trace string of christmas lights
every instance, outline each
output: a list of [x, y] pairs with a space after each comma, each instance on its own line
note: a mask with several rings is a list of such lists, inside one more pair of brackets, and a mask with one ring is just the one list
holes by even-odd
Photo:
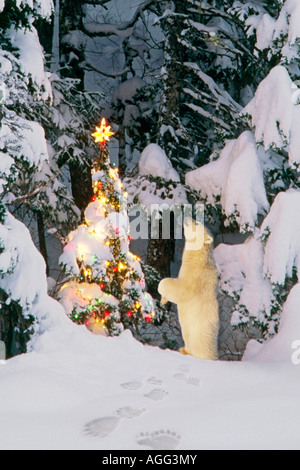
[[61, 291], [61, 300], [66, 306], [69, 315], [73, 321], [79, 324], [85, 324], [93, 333], [113, 335], [119, 334], [124, 328], [132, 328], [137, 330], [142, 321], [150, 323], [155, 318], [154, 303], [152, 298], [145, 290], [146, 285], [140, 262], [140, 258], [130, 253], [129, 246], [132, 239], [130, 235], [127, 211], [127, 194], [123, 190], [123, 185], [119, 177], [118, 168], [112, 168], [106, 144], [114, 134], [104, 119], [93, 135], [96, 143], [100, 143], [100, 153], [96, 158], [92, 167], [93, 195], [92, 200], [85, 212], [85, 223], [69, 235], [69, 241], [64, 250], [62, 261], [67, 271], [73, 275], [73, 279], [64, 285]]

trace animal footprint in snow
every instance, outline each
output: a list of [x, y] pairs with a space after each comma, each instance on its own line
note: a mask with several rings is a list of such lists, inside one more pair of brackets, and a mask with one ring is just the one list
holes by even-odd
[[138, 437], [137, 442], [139, 445], [148, 447], [154, 450], [173, 450], [177, 448], [180, 442], [180, 436], [176, 433], [169, 430], [165, 431], [163, 430], [150, 433], [141, 433]]
[[127, 390], [135, 391], [138, 390], [143, 387], [143, 384], [140, 382], [129, 382], [121, 384], [121, 388], [122, 387]]
[[137, 409], [130, 407], [124, 407], [116, 411], [117, 416], [105, 417], [94, 420], [86, 424], [84, 428], [84, 432], [87, 436], [91, 437], [95, 437], [102, 438], [106, 437], [114, 431], [118, 426], [122, 418], [128, 419], [132, 419], [140, 417], [146, 410], [142, 409]]
[[120, 417], [102, 417], [104, 418], [97, 419], [86, 424], [84, 428], [84, 432], [87, 436], [92, 437], [97, 437], [102, 438], [106, 437], [114, 431], [118, 426], [120, 421]]
[[137, 409], [130, 407], [123, 407], [125, 408], [121, 408], [115, 413], [121, 418], [132, 419], [140, 417], [141, 415], [145, 413], [146, 410], [144, 409]]
[[181, 373], [179, 374], [174, 375], [174, 378], [177, 380], [183, 381], [189, 385], [200, 386], [201, 381], [195, 378], [189, 377], [188, 377], [184, 374]]
[[154, 401], [160, 401], [164, 399], [168, 396], [168, 393], [166, 391], [159, 389], [155, 389], [146, 394], [144, 396]]
[[183, 364], [179, 366], [179, 370], [181, 370], [183, 372], [189, 372], [189, 366], [188, 368], [187, 364]]
[[154, 377], [152, 377], [147, 380], [147, 381], [149, 384], [156, 385], [162, 385], [162, 383], [163, 383], [161, 379]]

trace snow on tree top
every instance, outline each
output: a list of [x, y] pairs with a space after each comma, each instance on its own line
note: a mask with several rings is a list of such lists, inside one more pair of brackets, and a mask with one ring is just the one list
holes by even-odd
[[173, 168], [171, 163], [163, 149], [156, 144], [149, 144], [142, 153], [139, 163], [139, 172], [141, 176], [151, 176], [165, 179], [166, 180], [170, 180], [176, 182], [180, 182], [180, 178], [178, 174], [174, 168]]
[[22, 71], [31, 78], [38, 88], [42, 99], [45, 100], [52, 97], [51, 85], [44, 67], [44, 54], [38, 38], [38, 34], [35, 28], [30, 29], [20, 28], [11, 27], [6, 34], [11, 41], [13, 47], [15, 47], [20, 53], [19, 61]]
[[[14, 218], [11, 214], [7, 212], [5, 218], [5, 223], [0, 225], [0, 232], [1, 244], [4, 249], [0, 256], [0, 269], [1, 275], [0, 288], [4, 290], [27, 311], [28, 308], [33, 315], [32, 308], [33, 304], [37, 301], [38, 297], [47, 295], [46, 269], [44, 260], [35, 246], [32, 241], [30, 233], [23, 223]], [[26, 280], [24, 280], [24, 273], [26, 273]]]
[[300, 274], [300, 192], [292, 189], [285, 192], [279, 193], [275, 199], [270, 212], [264, 221], [261, 230], [262, 234], [266, 233], [269, 234], [265, 248], [264, 265], [264, 272], [270, 279], [273, 284], [284, 285], [287, 276], [292, 277], [294, 267]]
[[278, 19], [276, 23], [274, 39], [279, 39], [280, 37], [288, 35], [288, 43], [291, 47], [300, 37], [300, 4], [299, 0], [286, 0], [283, 6]]
[[[276, 52], [279, 44], [280, 54], [287, 59], [288, 63], [292, 59], [298, 59], [298, 52], [297, 41], [300, 37], [300, 4], [299, 0], [286, 0], [281, 9], [280, 14], [277, 20], [271, 17], [261, 5], [255, 14], [251, 14], [246, 20], [245, 23], [248, 28], [248, 36], [251, 36], [256, 30], [256, 37], [257, 39], [256, 46], [259, 50], [270, 49]], [[286, 43], [282, 46], [282, 38]]]
[[257, 222], [258, 215], [266, 212], [269, 208], [263, 178], [263, 174], [255, 140], [253, 134], [247, 131], [242, 134], [237, 140], [232, 140], [228, 141], [225, 147], [221, 152], [219, 158], [200, 168], [187, 173], [186, 176], [186, 184], [201, 194], [210, 204], [215, 204], [216, 198], [219, 198], [225, 214], [229, 218], [234, 216], [242, 229], [254, 228]]
[[246, 107], [243, 112], [252, 116], [252, 123], [255, 128], [255, 137], [258, 142], [263, 142], [266, 150], [273, 147], [282, 148], [288, 145], [290, 164], [300, 163], [300, 156], [299, 152], [300, 140], [299, 134], [300, 122], [300, 113], [298, 108], [294, 102], [293, 96], [295, 92], [295, 87], [285, 67], [283, 66], [276, 66], [271, 71], [269, 75], [262, 81], [257, 90], [253, 99]]
[[245, 361], [262, 362], [281, 362], [285, 361], [289, 363], [291, 362], [292, 349], [295, 342], [295, 332], [300, 331], [300, 317], [299, 313], [300, 295], [300, 284], [296, 284], [292, 289], [283, 308], [278, 334], [273, 339], [266, 344], [262, 344], [252, 339], [248, 344], [243, 360]]
[[220, 288], [236, 300], [236, 310], [232, 316], [232, 324], [248, 323], [251, 318], [264, 325], [270, 335], [274, 335], [280, 319], [280, 312], [276, 315], [272, 314], [272, 310], [278, 306], [277, 294], [281, 292], [280, 287], [284, 286], [288, 278], [292, 278], [295, 270], [300, 273], [300, 192], [295, 190], [288, 190], [277, 195], [269, 212], [260, 229], [255, 229], [253, 236], [249, 237], [244, 244], [236, 245], [230, 245], [220, 244], [214, 251], [214, 255], [220, 276]]
[[264, 14], [251, 16], [246, 20], [246, 24], [249, 28], [248, 35], [256, 28], [256, 33], [257, 41], [255, 46], [260, 50], [268, 49], [272, 43], [274, 35], [274, 30], [276, 23], [275, 19], [270, 16], [270, 15], [266, 13]]
[[18, 125], [17, 131], [13, 126], [13, 129], [5, 122], [0, 129], [0, 148], [7, 148], [11, 156], [19, 158], [22, 157], [26, 159], [31, 165], [41, 166], [44, 162], [49, 160], [49, 158], [44, 129], [37, 123], [33, 121], [29, 121], [19, 117], [17, 117], [15, 121]]

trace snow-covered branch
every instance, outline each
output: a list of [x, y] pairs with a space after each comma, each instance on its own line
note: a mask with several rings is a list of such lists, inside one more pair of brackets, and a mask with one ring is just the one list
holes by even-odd
[[46, 187], [50, 185], [50, 181], [39, 184], [34, 190], [33, 190], [26, 194], [22, 196], [9, 201], [9, 205], [14, 205], [21, 204], [27, 202], [33, 198], [46, 189]]
[[213, 79], [201, 70], [197, 64], [187, 62], [183, 64], [193, 71], [201, 80], [208, 88], [219, 104], [229, 106], [233, 111], [237, 113], [242, 110], [241, 106], [233, 100], [229, 93], [221, 89]]
[[116, 72], [108, 73], [98, 68], [93, 64], [92, 65], [91, 60], [86, 60], [82, 65], [87, 72], [88, 70], [96, 72], [108, 78], [117, 78], [127, 74], [131, 70], [127, 67], [120, 71]]
[[114, 35], [126, 38], [132, 35], [134, 30], [134, 27], [137, 22], [142, 16], [145, 10], [154, 4], [158, 3], [158, 0], [146, 0], [145, 2], [138, 6], [132, 18], [128, 21], [120, 24], [104, 23], [85, 23], [84, 26], [86, 33], [91, 36], [105, 36]]

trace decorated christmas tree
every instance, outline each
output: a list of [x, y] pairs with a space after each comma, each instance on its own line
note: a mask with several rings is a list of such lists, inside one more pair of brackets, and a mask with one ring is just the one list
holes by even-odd
[[60, 299], [67, 313], [73, 321], [79, 324], [85, 324], [94, 334], [117, 335], [125, 328], [130, 328], [135, 334], [143, 322], [148, 323], [152, 322], [155, 316], [153, 298], [145, 291], [146, 285], [139, 258], [130, 252], [129, 247], [132, 238], [129, 232], [129, 221], [127, 211], [127, 195], [123, 190], [123, 185], [119, 177], [117, 168], [113, 168], [110, 163], [109, 153], [106, 144], [112, 135], [111, 129], [103, 118], [101, 125], [93, 135], [96, 142], [100, 144], [100, 152], [92, 167], [93, 195], [92, 200], [86, 209], [84, 223], [69, 234], [67, 243], [60, 260], [69, 279], [63, 286], [60, 292]]

